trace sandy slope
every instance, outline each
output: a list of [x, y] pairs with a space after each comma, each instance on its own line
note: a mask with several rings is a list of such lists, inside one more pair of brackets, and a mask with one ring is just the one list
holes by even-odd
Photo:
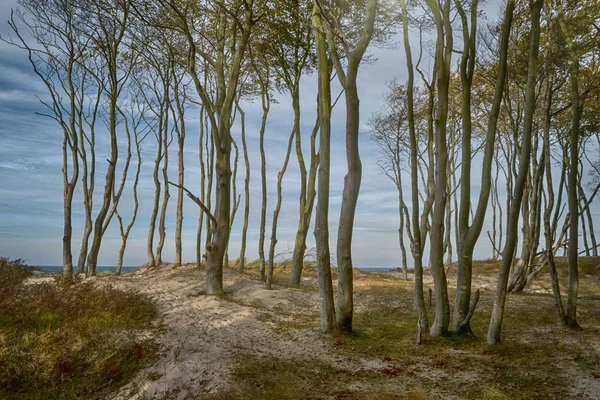
[[150, 296], [156, 303], [162, 323], [167, 331], [157, 338], [162, 349], [159, 361], [141, 372], [113, 398], [120, 399], [155, 399], [159, 398], [180, 399], [196, 398], [203, 394], [212, 393], [232, 383], [231, 370], [237, 361], [249, 355], [261, 355], [289, 359], [319, 359], [341, 368], [377, 368], [378, 361], [342, 360], [331, 354], [318, 332], [310, 329], [294, 330], [277, 330], [271, 329], [278, 318], [293, 318], [289, 312], [298, 309], [312, 309], [318, 312], [318, 293], [286, 288], [268, 291], [263, 288], [264, 284], [233, 272], [225, 271], [224, 283], [227, 300], [201, 294], [205, 276], [192, 265], [177, 268], [170, 266], [152, 270], [144, 270], [119, 277], [102, 277], [97, 280], [102, 284], [109, 284], [118, 289], [136, 291]]

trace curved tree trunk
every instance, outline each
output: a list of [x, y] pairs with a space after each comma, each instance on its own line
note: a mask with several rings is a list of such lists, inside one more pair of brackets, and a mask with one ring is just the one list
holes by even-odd
[[275, 250], [277, 242], [277, 224], [282, 202], [282, 182], [288, 165], [295, 134], [299, 136], [299, 125], [300, 121], [295, 121], [294, 126], [290, 135], [283, 165], [278, 174], [277, 187], [277, 201], [275, 209], [273, 213], [272, 227], [269, 251], [267, 276], [266, 281], [266, 287], [269, 291], [272, 287], [272, 281], [274, 269], [274, 264]]

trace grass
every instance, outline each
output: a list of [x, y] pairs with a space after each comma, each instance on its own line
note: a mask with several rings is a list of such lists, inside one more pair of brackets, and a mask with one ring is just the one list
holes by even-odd
[[356, 377], [344, 370], [336, 369], [325, 363], [314, 360], [309, 361], [285, 360], [269, 357], [248, 357], [235, 367], [233, 374], [237, 384], [228, 390], [214, 395], [201, 398], [213, 400], [241, 400], [250, 399], [273, 400], [294, 400], [301, 399], [314, 400], [337, 399], [368, 400], [385, 400], [409, 398], [414, 399], [421, 399], [416, 391], [409, 397], [404, 396], [373, 385], [368, 390], [354, 391], [346, 389], [356, 380]]
[[[453, 336], [438, 338], [424, 333], [422, 346], [415, 345], [417, 321], [413, 307], [413, 283], [386, 273], [356, 272], [354, 281], [355, 295], [354, 331], [353, 335], [333, 335], [327, 338], [334, 359], [349, 362], [362, 360], [380, 367], [343, 369], [335, 362], [318, 357], [313, 360], [293, 360], [247, 357], [234, 370], [235, 386], [213, 398], [218, 399], [260, 398], [265, 399], [395, 399], [446, 398], [452, 396], [469, 399], [535, 399], [581, 397], [594, 398], [581, 393], [582, 381], [600, 379], [600, 308], [595, 298], [588, 299], [591, 294], [599, 292], [600, 258], [586, 257], [580, 259], [580, 293], [586, 300], [580, 300], [579, 313], [583, 331], [559, 329], [547, 272], [540, 273], [537, 283], [548, 290], [507, 296], [501, 346], [487, 346], [486, 340], [499, 262], [488, 260], [474, 263], [474, 289], [481, 288], [481, 299], [471, 324], [476, 337]], [[276, 318], [275, 330], [314, 329], [318, 326], [318, 316], [313, 309], [285, 313], [285, 319]], [[563, 290], [566, 290], [567, 269], [566, 260], [559, 258], [557, 264]], [[315, 290], [315, 282], [308, 268], [309, 280], [305, 281], [306, 291]], [[277, 279], [285, 280], [289, 271], [279, 267], [275, 272]], [[449, 297], [452, 305], [454, 288], [450, 277]], [[433, 322], [433, 308], [429, 307], [429, 322]], [[312, 311], [312, 320], [305, 318]]]
[[51, 283], [24, 286], [23, 282], [32, 272], [30, 268], [18, 262], [2, 259], [0, 266], [0, 277], [11, 276], [10, 280], [1, 280], [2, 293], [11, 294], [0, 298], [0, 392], [0, 398], [21, 399], [55, 399], [100, 398], [132, 377], [143, 365], [156, 355], [155, 345], [150, 341], [136, 338], [136, 333], [148, 329], [156, 313], [153, 304], [146, 298], [108, 288], [98, 288], [86, 283], [67, 286]]

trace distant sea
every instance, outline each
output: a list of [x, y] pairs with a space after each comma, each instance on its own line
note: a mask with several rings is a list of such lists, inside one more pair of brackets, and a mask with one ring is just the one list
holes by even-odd
[[399, 267], [358, 267], [359, 270], [367, 272], [389, 272], [389, 271], [397, 269]]
[[[388, 272], [396, 269], [399, 267], [360, 267], [357, 269], [367, 272]], [[46, 272], [62, 272], [62, 266], [39, 266], [37, 267]], [[105, 272], [114, 273], [116, 269], [116, 266], [97, 266], [96, 269], [98, 273]], [[130, 272], [139, 267], [135, 266], [122, 266], [122, 272], [125, 273]]]
[[[105, 272], [114, 273], [116, 269], [116, 266], [96, 266], [96, 273], [101, 273]], [[49, 272], [61, 272], [63, 267], [61, 266], [38, 266], [42, 271]], [[130, 272], [139, 267], [136, 266], [122, 266], [122, 273]], [[77, 268], [74, 266], [74, 270]]]

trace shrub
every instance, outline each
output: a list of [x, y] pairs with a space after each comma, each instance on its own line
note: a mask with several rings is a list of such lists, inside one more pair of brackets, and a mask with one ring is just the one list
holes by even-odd
[[156, 353], [155, 346], [151, 341], [138, 339], [140, 331], [150, 328], [150, 323], [155, 317], [155, 309], [150, 300], [140, 295], [122, 292], [111, 288], [98, 288], [88, 283], [83, 283], [68, 287], [48, 283], [23, 287], [22, 283], [31, 272], [20, 261], [13, 265], [2, 259], [9, 267], [1, 266], [0, 273], [10, 278], [1, 282], [4, 297], [0, 298], [0, 392], [0, 398], [30, 399], [100, 397], [133, 376], [147, 360], [151, 359]]

